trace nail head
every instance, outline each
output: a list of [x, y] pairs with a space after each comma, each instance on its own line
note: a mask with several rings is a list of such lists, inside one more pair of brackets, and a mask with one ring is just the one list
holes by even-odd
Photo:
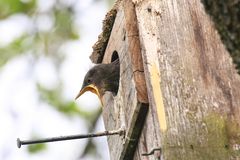
[[21, 148], [21, 141], [18, 137], [17, 139], [17, 147], [20, 148]]

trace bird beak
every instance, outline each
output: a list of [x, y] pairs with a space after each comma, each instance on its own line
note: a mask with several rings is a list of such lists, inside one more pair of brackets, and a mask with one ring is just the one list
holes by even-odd
[[81, 95], [87, 91], [89, 91], [95, 94], [100, 98], [98, 99], [101, 99], [100, 96], [98, 89], [95, 85], [91, 84], [90, 85], [83, 87], [78, 94], [75, 99], [75, 100], [81, 96]]

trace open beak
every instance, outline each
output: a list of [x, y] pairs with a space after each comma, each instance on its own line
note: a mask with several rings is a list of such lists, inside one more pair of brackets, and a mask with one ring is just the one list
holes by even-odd
[[[90, 85], [83, 87], [75, 98], [75, 101], [77, 99], [83, 94], [88, 91], [89, 91], [97, 95], [99, 97], [100, 101], [101, 99], [98, 89], [95, 85], [91, 84]], [[101, 102], [102, 104], [102, 101]]]

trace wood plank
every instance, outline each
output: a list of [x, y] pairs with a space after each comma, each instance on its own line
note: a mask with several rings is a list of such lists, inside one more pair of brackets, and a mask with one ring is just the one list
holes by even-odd
[[[120, 62], [120, 82], [118, 94], [115, 97], [110, 93], [105, 94], [103, 100], [104, 107], [103, 108], [103, 116], [106, 130], [113, 130], [121, 128], [126, 128], [126, 133], [125, 137], [114, 136], [108, 137], [108, 142], [110, 150], [110, 156], [112, 160], [127, 159], [133, 159], [133, 158], [139, 138], [148, 109], [147, 98], [147, 94], [144, 77], [144, 73], [140, 68], [144, 65], [140, 62], [141, 58], [141, 53], [137, 45], [141, 45], [140, 44], [138, 39], [127, 36], [133, 33], [125, 27], [126, 23], [125, 14], [122, 8], [119, 8], [106, 51], [104, 56], [103, 63], [110, 63], [112, 58], [112, 54], [117, 50], [119, 56]], [[142, 72], [137, 73], [140, 69]]]
[[141, 52], [141, 48], [140, 44], [138, 27], [134, 4], [133, 4], [131, 0], [125, 0], [123, 4], [124, 15], [125, 17], [125, 22], [126, 34], [128, 42], [128, 51], [131, 56], [131, 61], [133, 69], [134, 77], [134, 79], [136, 83], [136, 88], [137, 92], [138, 100], [143, 103], [148, 103], [148, 98], [144, 72], [143, 63]]
[[[153, 122], [159, 121], [160, 126], [157, 124], [150, 126], [145, 126], [143, 134], [141, 138], [138, 150], [139, 153], [145, 150], [149, 151], [154, 147], [160, 145], [162, 148], [162, 158], [171, 160], [176, 158], [189, 160], [194, 159], [215, 159], [219, 160], [234, 159], [239, 159], [239, 147], [240, 138], [239, 134], [240, 116], [240, 78], [233, 66], [232, 62], [219, 37], [210, 19], [206, 14], [200, 0], [186, 1], [181, 1], [171, 0], [167, 1], [147, 0], [135, 1], [142, 52], [150, 106], [150, 111], [153, 115], [147, 117], [146, 124]], [[155, 89], [159, 90], [159, 86], [155, 82], [157, 76], [159, 77], [160, 89], [162, 94], [165, 116], [165, 123], [162, 115], [157, 111], [163, 107], [158, 102], [160, 98], [156, 98], [156, 93]], [[154, 142], [148, 134], [151, 127], [158, 127], [159, 131], [156, 130], [158, 142]], [[154, 156], [149, 156], [148, 159], [154, 159]], [[163, 126], [166, 122], [166, 128]], [[160, 130], [160, 138], [158, 133]]]

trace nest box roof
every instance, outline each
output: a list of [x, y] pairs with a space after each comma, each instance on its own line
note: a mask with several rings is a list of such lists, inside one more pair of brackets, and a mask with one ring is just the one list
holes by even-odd
[[93, 51], [91, 55], [90, 56], [91, 61], [94, 63], [101, 63], [103, 59], [106, 47], [107, 47], [108, 41], [110, 37], [112, 29], [116, 16], [119, 4], [120, 4], [121, 0], [117, 0], [113, 7], [106, 15], [104, 20], [103, 21], [102, 33], [98, 36], [98, 40], [97, 41], [93, 46]]

